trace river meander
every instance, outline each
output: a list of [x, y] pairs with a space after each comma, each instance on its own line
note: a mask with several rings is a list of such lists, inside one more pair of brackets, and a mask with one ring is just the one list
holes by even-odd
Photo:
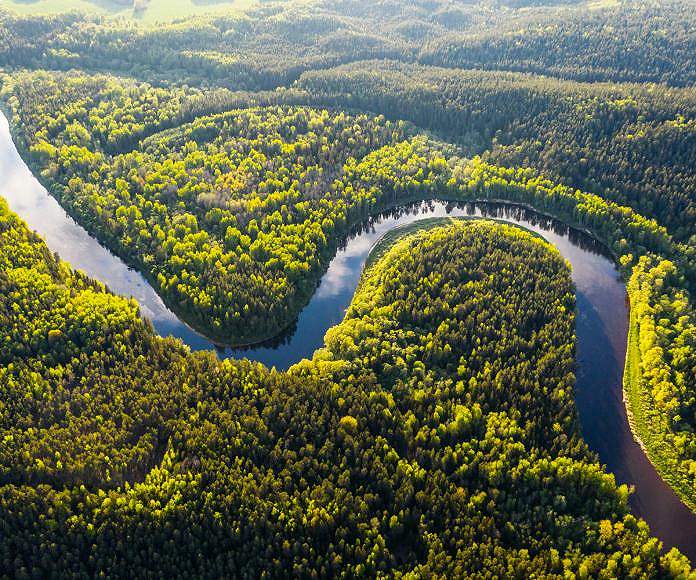
[[657, 473], [633, 438], [628, 423], [621, 389], [628, 331], [628, 304], [625, 287], [611, 258], [603, 247], [589, 236], [532, 210], [505, 203], [462, 204], [436, 200], [409, 204], [374, 217], [353, 232], [332, 259], [313, 296], [292, 327], [271, 342], [243, 349], [221, 348], [191, 329], [169, 310], [144, 277], [129, 267], [77, 224], [35, 178], [18, 153], [12, 141], [6, 118], [0, 112], [0, 193], [12, 209], [46, 240], [49, 247], [74, 267], [103, 282], [115, 293], [133, 297], [139, 302], [143, 316], [150, 319], [160, 335], [178, 337], [195, 350], [215, 348], [220, 357], [248, 358], [283, 370], [303, 358], [307, 358], [322, 345], [325, 331], [341, 321], [354, 293], [370, 250], [386, 232], [424, 218], [452, 216], [490, 217], [522, 226], [539, 234], [555, 246], [570, 263], [576, 290], [577, 378], [576, 401], [584, 438], [619, 481], [636, 485], [630, 502], [634, 513], [644, 518], [666, 547], [677, 546], [696, 562], [696, 517], [679, 499]]

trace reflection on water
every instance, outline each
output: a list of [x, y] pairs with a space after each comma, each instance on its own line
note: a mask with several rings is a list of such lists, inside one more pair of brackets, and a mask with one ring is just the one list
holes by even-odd
[[249, 347], [219, 350], [221, 356], [256, 360], [278, 368], [286, 368], [303, 358], [311, 358], [314, 351], [322, 346], [325, 331], [341, 321], [351, 301], [370, 250], [381, 237], [392, 229], [426, 218], [451, 216], [482, 217], [494, 218], [523, 226], [538, 233], [557, 246], [564, 256], [572, 262], [590, 262], [589, 267], [582, 265], [577, 269], [582, 276], [575, 284], [582, 283], [594, 275], [599, 267], [603, 278], [609, 273], [612, 281], [617, 282], [617, 275], [604, 247], [589, 236], [571, 228], [559, 221], [524, 207], [500, 203], [467, 203], [433, 200], [410, 203], [375, 215], [353, 229], [346, 242], [340, 246], [309, 303], [300, 313], [294, 326], [272, 341]]
[[[558, 221], [522, 207], [499, 203], [455, 203], [436, 200], [409, 204], [373, 217], [355, 229], [336, 253], [311, 300], [300, 314], [294, 326], [271, 342], [245, 349], [217, 349], [220, 357], [246, 357], [280, 368], [286, 368], [321, 347], [326, 330], [341, 321], [355, 291], [366, 259], [375, 242], [391, 229], [428, 217], [462, 216], [495, 218], [520, 225], [537, 233], [556, 246], [571, 265], [577, 296], [577, 376], [576, 401], [584, 438], [619, 481], [635, 484], [637, 490], [630, 501], [634, 512], [648, 521], [652, 531], [669, 547], [675, 545], [696, 561], [696, 518], [659, 477], [631, 436], [622, 400], [621, 385], [626, 348], [628, 316], [625, 288], [606, 250], [590, 237]], [[50, 248], [75, 267], [102, 281], [114, 292], [137, 299], [145, 316], [151, 319], [156, 330], [163, 336], [172, 335], [180, 338], [194, 350], [215, 348], [213, 343], [190, 329], [168, 309], [146, 280], [103, 247], [69, 217], [33, 176], [20, 157], [11, 140], [6, 119], [0, 114], [0, 195], [6, 198], [11, 209], [44, 237]]]
[[50, 196], [24, 163], [11, 140], [7, 119], [0, 112], [0, 194], [7, 202], [10, 208], [45, 239], [49, 247], [75, 268], [81, 270], [91, 277], [102, 281], [115, 293], [126, 296], [133, 296], [139, 303], [143, 314], [157, 324], [167, 322], [173, 325], [179, 322], [175, 315], [169, 311], [142, 275], [131, 269], [109, 251], [103, 247], [69, 216], [54, 198]]

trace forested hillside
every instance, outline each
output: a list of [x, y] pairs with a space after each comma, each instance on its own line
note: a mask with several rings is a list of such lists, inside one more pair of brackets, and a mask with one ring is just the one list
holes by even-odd
[[519, 74], [451, 70], [378, 61], [370, 61], [302, 75], [294, 87], [307, 92], [307, 98], [325, 105], [375, 111], [391, 118], [406, 119], [461, 144], [467, 154], [482, 154], [489, 161], [511, 167], [533, 167], [569, 185], [593, 192], [657, 219], [681, 239], [691, 237], [696, 219], [695, 191], [696, 141], [696, 91], [654, 85], [577, 83]]
[[[631, 295], [635, 313], [644, 312], [651, 320], [640, 340], [646, 361], [638, 364], [643, 387], [630, 386], [641, 394], [635, 409], [645, 439], [666, 442], [653, 457], [685, 500], [693, 505], [696, 456], [694, 392], [693, 307], [689, 297], [696, 281], [695, 246], [678, 238], [692, 235], [693, 196], [664, 193], [630, 199], [637, 206], [664, 208], [680, 236], [674, 236], [660, 223], [604, 199], [560, 185], [531, 170], [509, 169], [483, 161], [461, 159], [459, 149], [418, 132], [415, 126], [362, 113], [348, 113], [296, 105], [272, 105], [268, 102], [301, 101], [296, 88], [273, 99], [262, 93], [258, 107], [250, 96], [214, 91], [215, 100], [207, 101], [205, 90], [165, 89], [111, 76], [38, 72], [17, 73], [6, 77], [2, 94], [10, 112], [18, 141], [49, 188], [76, 218], [129, 262], [142, 269], [175, 312], [208, 335], [236, 345], [271, 337], [290, 325], [309, 298], [335, 249], [353, 225], [380, 209], [415, 198], [504, 199], [526, 203], [589, 229], [615, 253], [628, 277], [635, 265], [672, 271], [658, 293]], [[694, 155], [687, 142], [693, 139], [693, 117], [678, 117], [683, 95], [677, 92], [665, 125], [674, 128], [674, 144], [686, 159]], [[495, 146], [484, 153], [485, 160], [534, 148], [524, 144], [508, 147]], [[208, 111], [232, 104], [245, 107], [211, 115]], [[686, 160], [681, 171], [687, 184], [694, 179]], [[618, 157], [614, 141], [604, 144], [607, 156]], [[656, 345], [652, 326], [659, 334], [660, 353], [648, 354]], [[679, 168], [679, 156], [665, 161]], [[594, 134], [581, 124], [577, 133]], [[602, 190], [603, 197], [613, 198], [612, 190]], [[672, 314], [660, 317], [665, 306]], [[639, 160], [647, 166], [651, 156]]]
[[3, 533], [0, 545], [3, 573], [17, 577], [152, 574], [176, 577], [295, 573], [299, 575], [404, 573], [458, 575], [589, 574], [675, 576], [688, 572], [688, 562], [674, 552], [660, 557], [658, 540], [649, 538], [645, 524], [627, 513], [627, 491], [601, 470], [578, 436], [573, 401], [573, 297], [568, 271], [559, 255], [544, 243], [516, 229], [485, 223], [454, 223], [403, 241], [370, 269], [344, 323], [328, 334], [326, 348], [285, 375], [246, 362], [218, 362], [212, 355], [192, 355], [174, 341], [159, 339], [139, 318], [134, 304], [113, 296], [60, 263], [4, 206], [0, 207], [1, 306], [4, 336], [0, 360], [4, 380], [1, 509]]
[[440, 0], [390, 0], [372, 4], [356, 0], [322, 1], [308, 3], [266, 2], [244, 15], [203, 17], [158, 26], [150, 30], [124, 22], [71, 14], [36, 18], [0, 12], [0, 65], [6, 67], [79, 68], [133, 75], [144, 80], [158, 79], [179, 84], [220, 84], [236, 89], [267, 89], [293, 82], [302, 71], [319, 69], [371, 58], [384, 58], [455, 68], [523, 71], [585, 81], [658, 82], [678, 86], [692, 85], [696, 77], [694, 58], [694, 13], [689, 0], [608, 2], [587, 10], [587, 2], [547, 2], [557, 6], [532, 9], [523, 2], [471, 2]]
[[378, 190], [379, 180], [366, 178], [369, 169], [382, 163], [410, 163], [398, 171], [406, 189], [415, 189], [428, 180], [436, 163], [418, 154], [425, 144], [410, 140], [406, 126], [365, 115], [350, 115], [306, 108], [266, 108], [237, 111], [201, 118], [170, 131], [151, 135], [133, 150], [111, 156], [107, 151], [122, 149], [145, 133], [153, 133], [176, 117], [187, 95], [162, 93], [146, 85], [131, 85], [123, 90], [104, 77], [30, 75], [20, 77], [11, 96], [15, 116], [45, 180], [64, 204], [130, 261], [144, 269], [175, 308], [208, 333], [232, 342], [245, 343], [275, 335], [294, 319], [301, 305], [307, 300], [341, 235], [345, 236], [349, 225], [366, 217], [369, 209], [387, 204], [397, 193]]

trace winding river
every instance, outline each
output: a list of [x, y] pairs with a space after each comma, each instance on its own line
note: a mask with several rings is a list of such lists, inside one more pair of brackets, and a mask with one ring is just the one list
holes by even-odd
[[461, 204], [439, 201], [410, 204], [374, 217], [351, 235], [332, 260], [309, 304], [301, 312], [294, 326], [272, 342], [244, 349], [225, 349], [218, 347], [183, 323], [168, 309], [143, 276], [129, 267], [92, 237], [67, 214], [34, 177], [19, 155], [12, 141], [6, 118], [0, 112], [0, 194], [14, 211], [45, 239], [49, 247], [76, 268], [103, 282], [115, 293], [133, 297], [140, 303], [142, 315], [150, 319], [159, 334], [178, 337], [195, 350], [216, 348], [220, 357], [249, 358], [283, 370], [322, 347], [325, 330], [341, 321], [355, 291], [366, 259], [373, 245], [388, 231], [427, 217], [464, 216], [491, 217], [516, 224], [538, 233], [555, 246], [570, 263], [576, 290], [577, 376], [576, 401], [584, 438], [618, 480], [636, 486], [630, 500], [633, 512], [644, 518], [666, 547], [677, 546], [696, 563], [696, 517], [658, 475], [631, 434], [622, 397], [622, 381], [628, 326], [628, 303], [625, 288], [610, 257], [601, 245], [585, 234], [531, 210], [508, 204]]

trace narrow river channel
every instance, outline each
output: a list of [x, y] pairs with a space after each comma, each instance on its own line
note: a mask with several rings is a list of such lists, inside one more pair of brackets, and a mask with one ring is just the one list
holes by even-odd
[[293, 327], [269, 343], [245, 349], [225, 349], [215, 345], [180, 321], [165, 305], [143, 276], [128, 267], [74, 221], [37, 181], [18, 153], [12, 141], [6, 118], [0, 112], [0, 194], [14, 211], [45, 239], [49, 247], [74, 267], [101, 281], [117, 294], [134, 297], [140, 304], [142, 315], [150, 319], [159, 334], [178, 337], [195, 350], [215, 348], [220, 357], [249, 358], [283, 370], [322, 347], [325, 330], [341, 321], [354, 293], [369, 251], [383, 235], [394, 228], [428, 217], [463, 216], [491, 217], [521, 226], [538, 233], [555, 246], [570, 263], [576, 290], [577, 375], [576, 400], [584, 438], [619, 481], [636, 486], [631, 501], [632, 510], [648, 522], [652, 531], [668, 547], [677, 546], [696, 563], [696, 515], [685, 506], [656, 472], [631, 434], [622, 397], [622, 381], [628, 325], [628, 306], [625, 288], [611, 259], [601, 245], [588, 236], [557, 221], [530, 210], [509, 204], [458, 204], [441, 201], [418, 202], [374, 217], [352, 234], [333, 259], [308, 305], [302, 311]]

